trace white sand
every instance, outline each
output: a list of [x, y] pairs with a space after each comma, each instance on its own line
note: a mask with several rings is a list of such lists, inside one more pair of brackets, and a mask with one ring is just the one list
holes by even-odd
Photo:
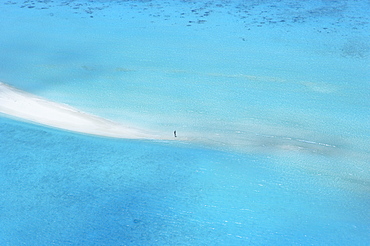
[[17, 89], [6, 84], [0, 82], [0, 112], [5, 114], [25, 120], [49, 126], [77, 132], [96, 135], [111, 137], [134, 139], [164, 139], [159, 136], [137, 128], [127, 126], [114, 122], [86, 113], [82, 112], [77, 109], [64, 104], [56, 103]]

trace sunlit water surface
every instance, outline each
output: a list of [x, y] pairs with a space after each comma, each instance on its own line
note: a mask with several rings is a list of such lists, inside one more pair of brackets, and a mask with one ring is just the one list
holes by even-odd
[[126, 124], [131, 124], [171, 138], [175, 129], [181, 141], [137, 141], [86, 136], [22, 122], [3, 116], [0, 120], [1, 150], [0, 155], [0, 245], [306, 245], [368, 245], [370, 241], [370, 151], [370, 109], [370, 35], [368, 11], [370, 6], [366, 1], [169, 1], [5, 1], [0, 6], [2, 20], [0, 24], [0, 81], [51, 100], [68, 104], [90, 113]]

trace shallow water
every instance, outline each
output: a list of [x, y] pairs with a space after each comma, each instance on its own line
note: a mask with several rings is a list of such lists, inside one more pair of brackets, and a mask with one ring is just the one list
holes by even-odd
[[120, 122], [133, 124], [169, 136], [177, 129], [178, 136], [188, 141], [149, 142], [107, 139], [83, 136], [31, 125], [2, 118], [2, 145], [1, 160], [4, 178], [2, 207], [4, 211], [2, 235], [3, 244], [16, 245], [29, 242], [34, 245], [49, 244], [54, 240], [55, 244], [190, 245], [209, 245], [216, 241], [221, 245], [255, 244], [260, 245], [299, 244], [304, 245], [351, 244], [366, 245], [369, 241], [369, 190], [370, 180], [369, 83], [370, 45], [368, 3], [353, 1], [312, 1], [306, 2], [242, 1], [214, 2], [176, 1], [172, 2], [148, 1], [74, 1], [54, 2], [50, 1], [24, 2], [9, 1], [0, 5], [4, 17], [0, 25], [0, 80], [11, 85], [54, 101], [66, 103], [85, 111]]

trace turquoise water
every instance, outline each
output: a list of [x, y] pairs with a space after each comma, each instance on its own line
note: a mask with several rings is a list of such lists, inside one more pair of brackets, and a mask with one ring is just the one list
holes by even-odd
[[77, 135], [40, 127], [1, 118], [2, 155], [1, 162], [1, 245], [8, 245], [219, 245], [365, 245], [369, 238], [369, 201], [364, 192], [355, 192], [335, 187], [341, 177], [318, 176], [314, 170], [306, 171], [278, 163], [276, 159], [257, 155], [243, 155], [186, 146], [175, 146], [171, 144], [109, 139]]
[[1, 119], [1, 170], [0, 243], [6, 245], [234, 245], [369, 245], [370, 132], [368, 125], [370, 118], [370, 33], [368, 12], [370, 5], [365, 1], [170, 1], [7, 1], [0, 5], [3, 18], [0, 24], [0, 81], [54, 101], [66, 103], [90, 113], [121, 122], [132, 124], [171, 136], [174, 130], [189, 141], [152, 142], [112, 139], [80, 135], [12, 120], [3, 115]]

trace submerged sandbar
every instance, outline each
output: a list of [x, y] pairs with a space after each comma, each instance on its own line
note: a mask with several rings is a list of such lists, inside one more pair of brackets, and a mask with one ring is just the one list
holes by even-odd
[[[359, 154], [346, 150], [339, 150], [336, 145], [301, 137], [305, 135], [310, 136], [307, 132], [298, 133], [287, 135], [293, 130], [282, 126], [269, 130], [269, 125], [263, 126], [252, 123], [249, 127], [250, 132], [245, 132], [227, 129], [220, 129], [204, 131], [200, 131], [195, 128], [189, 131], [181, 131], [181, 135], [175, 138], [172, 134], [174, 129], [169, 129], [168, 132], [155, 132], [116, 122], [84, 112], [65, 104], [52, 101], [18, 89], [4, 83], [0, 83], [0, 112], [9, 116], [39, 124], [80, 133], [117, 138], [159, 140], [177, 140], [195, 143], [200, 145], [223, 150], [235, 150], [239, 152], [260, 153], [305, 152], [323, 155], [339, 155], [344, 152], [348, 155]], [[274, 134], [270, 133], [274, 130]]]

